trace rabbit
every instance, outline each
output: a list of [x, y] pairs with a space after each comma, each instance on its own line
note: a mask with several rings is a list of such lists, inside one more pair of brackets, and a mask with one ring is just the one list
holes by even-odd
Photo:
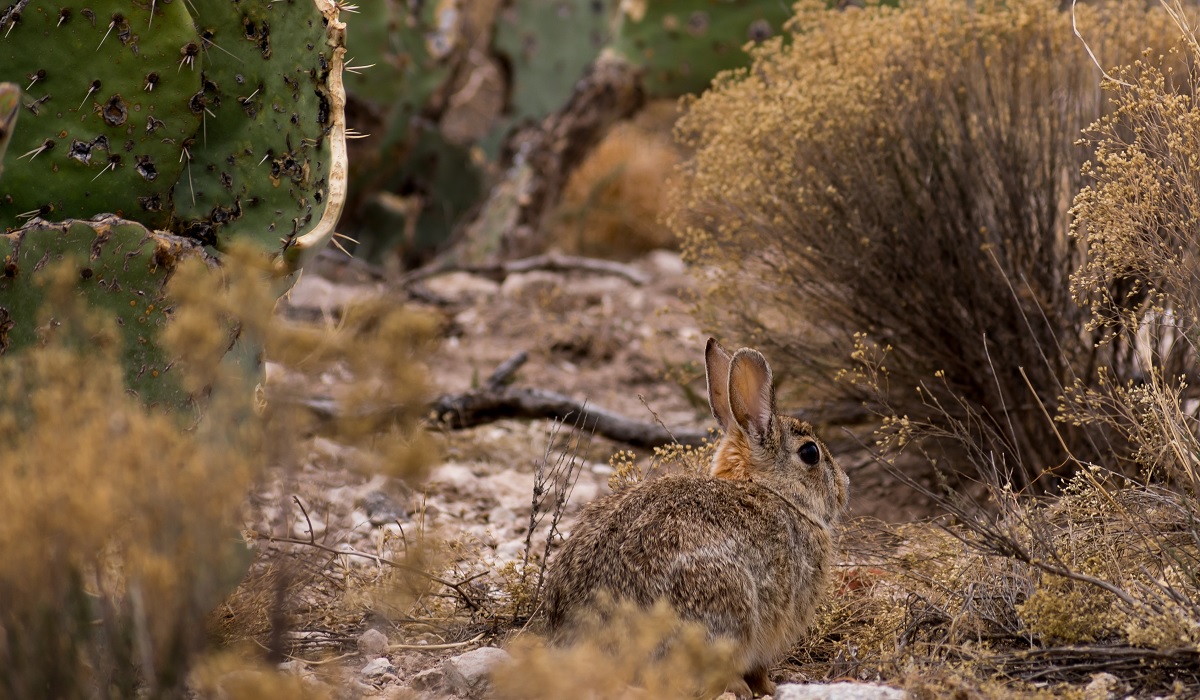
[[712, 337], [706, 344], [705, 359], [710, 407], [723, 432], [709, 475], [670, 475], [647, 481], [594, 501], [584, 509], [568, 540], [550, 564], [545, 591], [546, 624], [552, 639], [559, 644], [571, 642], [572, 632], [604, 600], [622, 601], [646, 608], [665, 600], [683, 620], [704, 625], [710, 640], [733, 642], [735, 675], [726, 688], [741, 699], [775, 692], [767, 673], [808, 628], [827, 583], [834, 556], [833, 528], [848, 504], [849, 479], [808, 423], [777, 413], [770, 366], [760, 352], [746, 347], [731, 355]]

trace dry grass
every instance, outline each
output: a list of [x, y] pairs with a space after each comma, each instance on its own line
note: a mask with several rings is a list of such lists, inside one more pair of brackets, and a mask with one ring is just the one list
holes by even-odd
[[[48, 266], [40, 279], [50, 289], [41, 346], [6, 357], [0, 365], [0, 430], [9, 438], [0, 468], [0, 503], [7, 514], [0, 528], [0, 599], [0, 697], [176, 697], [186, 688], [222, 688], [221, 697], [299, 697], [270, 670], [231, 669], [228, 661], [210, 660], [209, 615], [245, 575], [253, 556], [240, 532], [246, 495], [272, 464], [290, 464], [290, 450], [312, 425], [283, 408], [264, 411], [253, 388], [259, 377], [254, 349], [264, 347], [299, 371], [340, 371], [355, 378], [343, 399], [349, 419], [336, 423], [339, 439], [369, 442], [378, 463], [401, 475], [418, 474], [433, 456], [426, 439], [413, 430], [423, 374], [415, 359], [431, 329], [427, 320], [381, 306], [347, 312], [337, 333], [279, 324], [272, 317], [275, 283], [253, 253], [229, 251], [220, 272], [194, 262], [179, 268], [171, 282], [172, 320], [161, 341], [178, 360], [174, 368], [191, 391], [208, 390], [200, 419], [145, 407], [123, 389], [119, 337], [109, 319], [92, 314], [75, 294], [73, 266]], [[242, 611], [261, 611], [215, 628], [233, 636], [237, 630], [256, 630], [272, 655], [279, 656], [295, 571], [281, 565], [250, 578]], [[238, 328], [238, 347], [224, 360], [231, 328]], [[206, 669], [200, 678], [189, 675], [198, 662]], [[229, 691], [229, 682], [256, 690]]]
[[669, 607], [664, 605], [646, 611], [622, 605], [608, 615], [606, 622], [581, 635], [582, 642], [566, 648], [550, 646], [533, 637], [523, 639], [513, 646], [514, 662], [496, 672], [496, 696], [504, 699], [553, 700], [560, 698], [627, 698], [650, 697], [671, 700], [697, 697], [699, 692], [712, 696], [720, 692], [729, 673], [729, 649], [708, 643], [705, 631], [699, 626], [681, 622]]

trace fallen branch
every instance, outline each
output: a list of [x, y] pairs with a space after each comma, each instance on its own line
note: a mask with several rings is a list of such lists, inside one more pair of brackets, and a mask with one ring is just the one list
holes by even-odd
[[538, 389], [489, 386], [480, 390], [463, 394], [443, 396], [436, 400], [431, 408], [441, 426], [453, 430], [469, 428], [506, 418], [549, 419], [575, 423], [578, 416], [578, 429], [638, 448], [647, 449], [676, 442], [685, 445], [699, 446], [709, 435], [707, 430], [676, 430], [673, 434], [660, 424], [640, 422], [558, 393]]
[[410, 650], [431, 651], [451, 649], [466, 646], [482, 639], [484, 635], [481, 633], [470, 639], [459, 642], [451, 643], [425, 645], [413, 644], [392, 644], [387, 647], [390, 650]]
[[438, 261], [404, 275], [398, 284], [404, 288], [430, 278], [454, 272], [466, 272], [488, 277], [500, 282], [510, 275], [533, 271], [570, 272], [578, 271], [616, 276], [627, 280], [637, 286], [643, 286], [650, 281], [648, 276], [636, 268], [616, 261], [551, 253], [511, 261], [476, 264], [459, 264], [449, 260]]
[[1092, 646], [1056, 647], [978, 656], [979, 661], [993, 664], [998, 671], [1008, 677], [1034, 682], [1080, 682], [1100, 672], [1119, 674], [1125, 677], [1156, 672], [1174, 678], [1186, 677], [1192, 680], [1200, 678], [1200, 652], [1190, 648], [1156, 649], [1137, 647], [1096, 645]]

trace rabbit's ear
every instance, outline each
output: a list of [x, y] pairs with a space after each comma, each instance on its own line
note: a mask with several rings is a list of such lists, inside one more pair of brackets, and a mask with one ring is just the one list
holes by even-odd
[[734, 355], [730, 364], [729, 395], [729, 403], [733, 419], [751, 436], [760, 437], [767, 435], [775, 415], [775, 399], [770, 368], [762, 354], [753, 349], [743, 348]]
[[728, 433], [733, 422], [728, 392], [730, 383], [730, 368], [731, 356], [719, 343], [715, 338], [710, 337], [707, 342], [705, 352], [705, 366], [710, 408], [714, 417], [723, 431]]

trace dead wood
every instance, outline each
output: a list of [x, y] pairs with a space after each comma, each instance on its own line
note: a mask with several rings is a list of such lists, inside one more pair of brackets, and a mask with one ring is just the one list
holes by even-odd
[[685, 429], [670, 431], [660, 424], [636, 421], [629, 418], [558, 393], [532, 388], [502, 387], [490, 386], [477, 391], [441, 397], [434, 402], [431, 409], [441, 427], [454, 430], [469, 428], [507, 418], [546, 419], [563, 421], [578, 425], [580, 431], [588, 432], [641, 449], [648, 449], [676, 442], [681, 444], [698, 446], [709, 435], [708, 431]]
[[501, 281], [509, 275], [532, 271], [570, 272], [577, 271], [621, 277], [640, 287], [649, 282], [648, 276], [634, 267], [615, 261], [553, 253], [547, 253], [517, 260], [479, 264], [458, 264], [448, 260], [438, 261], [407, 274], [401, 278], [399, 285], [407, 289], [416, 283], [437, 276], [454, 272], [468, 272]]

